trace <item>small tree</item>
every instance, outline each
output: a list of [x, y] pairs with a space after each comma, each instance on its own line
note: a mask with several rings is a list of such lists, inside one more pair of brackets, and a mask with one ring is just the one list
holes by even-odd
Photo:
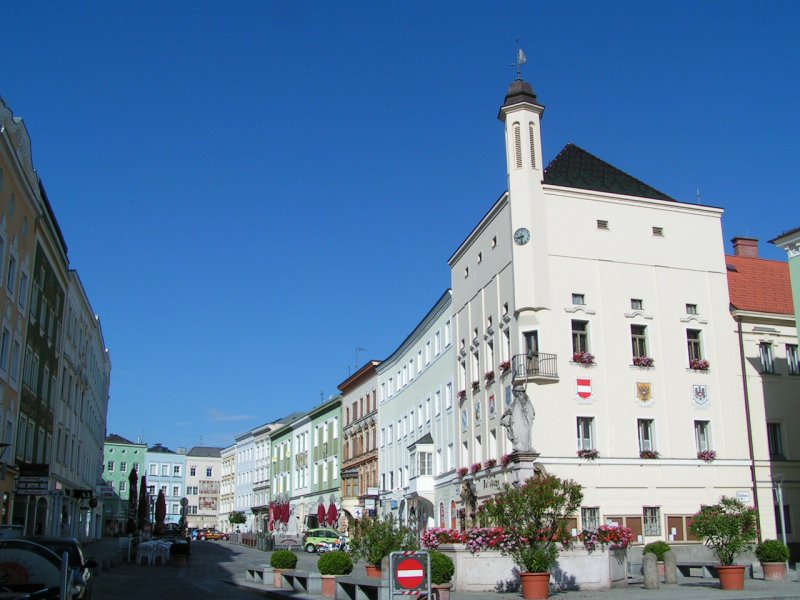
[[702, 506], [700, 511], [695, 515], [689, 529], [691, 533], [702, 539], [705, 544], [715, 553], [723, 566], [733, 565], [737, 555], [752, 548], [757, 536], [755, 509], [747, 506], [737, 499], [723, 496], [718, 504], [707, 506]]
[[233, 511], [229, 516], [229, 522], [232, 524], [244, 524], [247, 522], [247, 518], [244, 512], [240, 511]]
[[571, 540], [568, 522], [580, 506], [583, 497], [581, 485], [571, 480], [563, 480], [551, 474], [540, 478], [531, 478], [518, 487], [506, 484], [498, 494], [484, 506], [494, 526], [503, 528], [507, 536], [506, 541], [498, 547], [503, 554], [511, 556], [522, 572], [535, 573], [546, 573], [556, 564], [559, 550], [558, 544], [569, 545]]
[[370, 565], [380, 566], [382, 559], [394, 551], [416, 549], [416, 543], [409, 529], [396, 523], [392, 518], [380, 519], [365, 518], [356, 522], [354, 534], [350, 542], [350, 553], [355, 560], [362, 560]]

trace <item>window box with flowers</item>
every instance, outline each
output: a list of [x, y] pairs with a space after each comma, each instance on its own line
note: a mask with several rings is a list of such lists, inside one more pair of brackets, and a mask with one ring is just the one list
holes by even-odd
[[492, 383], [495, 379], [495, 373], [492, 369], [491, 371], [489, 371], [484, 374], [484, 378], [487, 383], [487, 384]]
[[640, 453], [640, 458], [645, 459], [658, 459], [660, 455], [658, 451], [654, 450], [642, 450]]
[[472, 382], [472, 388], [473, 392], [477, 392], [480, 388], [480, 382], [477, 380], [476, 380]]
[[458, 393], [458, 397], [459, 401], [462, 401], [466, 399], [467, 392], [465, 391], [467, 390], [460, 390]]
[[466, 467], [460, 467], [457, 472], [460, 477], [463, 477], [467, 475], [469, 471], [470, 470]]
[[483, 467], [488, 470], [496, 466], [497, 464], [497, 460], [493, 458], [489, 458], [484, 462]]
[[508, 466], [512, 461], [512, 458], [510, 454], [505, 454], [501, 456], [500, 461], [501, 466], [504, 467]]
[[471, 473], [474, 474], [478, 473], [480, 471], [482, 467], [481, 463], [475, 463], [471, 465], [470, 470]]
[[507, 360], [500, 363], [499, 368], [501, 374], [505, 374], [507, 372], [511, 369], [511, 362]]
[[599, 457], [599, 452], [595, 449], [581, 449], [577, 451], [577, 456], [584, 459], [589, 460], [594, 460]]
[[584, 365], [595, 365], [595, 356], [588, 352], [577, 352], [573, 354], [572, 361], [579, 364]]
[[644, 356], [637, 356], [633, 358], [633, 365], [639, 367], [645, 368], [649, 368], [654, 366], [654, 359], [650, 357]]
[[710, 365], [708, 360], [704, 359], [699, 359], [695, 358], [690, 360], [690, 364], [689, 365], [690, 369], [703, 371], [708, 370]]
[[698, 459], [708, 463], [713, 462], [716, 458], [716, 452], [713, 450], [704, 450], [702, 451], [698, 451], [697, 456]]

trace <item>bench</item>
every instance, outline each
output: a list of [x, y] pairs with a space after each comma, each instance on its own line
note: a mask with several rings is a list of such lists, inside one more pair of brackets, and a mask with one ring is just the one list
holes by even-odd
[[322, 581], [320, 572], [310, 572], [295, 570], [281, 570], [282, 587], [286, 587], [296, 592], [319, 595], [322, 595]]
[[267, 583], [272, 584], [272, 577], [273, 569], [271, 566], [264, 564], [251, 566], [246, 569], [245, 580], [249, 582], [261, 584]]
[[717, 578], [718, 576], [717, 567], [720, 566], [718, 562], [696, 561], [677, 561], [676, 566], [677, 570], [685, 577], [697, 576], [692, 572], [695, 571], [700, 570], [700, 577], [705, 578]]
[[349, 576], [336, 576], [336, 598], [340, 600], [342, 599], [355, 600], [391, 600], [391, 592], [388, 579], [382, 579], [351, 575]]

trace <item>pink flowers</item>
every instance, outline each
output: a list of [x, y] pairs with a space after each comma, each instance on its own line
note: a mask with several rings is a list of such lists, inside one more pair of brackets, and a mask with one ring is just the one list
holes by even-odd
[[458, 397], [459, 401], [463, 401], [466, 397], [467, 393], [466, 390], [460, 390], [458, 393]]
[[500, 363], [499, 368], [501, 372], [501, 373], [505, 373], [507, 371], [511, 368], [511, 362], [509, 361], [504, 361]]
[[481, 463], [475, 463], [471, 465], [470, 469], [471, 473], [475, 474], [481, 470]]
[[497, 462], [497, 460], [493, 458], [492, 458], [485, 460], [484, 465], [483, 465], [485, 469], [490, 469], [496, 466]]
[[595, 360], [595, 356], [587, 352], [577, 352], [573, 354], [573, 362], [585, 365], [590, 365], [594, 364]]
[[462, 467], [457, 470], [459, 477], [463, 477], [467, 475], [469, 471], [467, 467]]
[[708, 463], [713, 462], [716, 458], [716, 452], [713, 450], [705, 450], [697, 452], [697, 458], [704, 461]]
[[421, 534], [420, 541], [423, 548], [430, 549], [436, 549], [440, 544], [455, 543], [464, 543], [465, 537], [463, 533], [457, 530], [441, 528], [432, 528], [426, 530]]
[[650, 357], [642, 356], [633, 357], [633, 365], [640, 367], [652, 367], [654, 364], [654, 359]]
[[658, 459], [660, 455], [659, 451], [653, 450], [641, 450], [640, 453], [640, 458], [645, 459]]
[[509, 454], [505, 454], [501, 456], [500, 461], [501, 466], [505, 467], [509, 465], [511, 462], [511, 455]]
[[484, 379], [488, 382], [486, 383], [493, 382], [495, 378], [495, 373], [493, 370], [489, 371], [484, 374]]
[[690, 360], [689, 367], [694, 370], [708, 370], [710, 365], [708, 360], [695, 358]]
[[594, 460], [599, 456], [599, 452], [595, 449], [582, 449], [577, 451], [577, 455], [579, 458], [583, 458], [587, 460]]
[[602, 525], [596, 530], [584, 530], [579, 536], [579, 538], [588, 552], [593, 552], [598, 546], [602, 547], [609, 545], [613, 548], [627, 548], [633, 538], [633, 533], [631, 529], [623, 526], [613, 525]]

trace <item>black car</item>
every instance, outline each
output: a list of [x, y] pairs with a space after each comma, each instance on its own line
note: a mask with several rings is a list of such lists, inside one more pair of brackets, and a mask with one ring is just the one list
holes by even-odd
[[80, 542], [74, 538], [50, 537], [28, 537], [27, 539], [48, 548], [61, 558], [65, 551], [68, 555], [68, 565], [72, 571], [72, 599], [77, 600], [91, 600], [93, 584], [91, 569], [99, 566], [95, 560], [85, 558]]

